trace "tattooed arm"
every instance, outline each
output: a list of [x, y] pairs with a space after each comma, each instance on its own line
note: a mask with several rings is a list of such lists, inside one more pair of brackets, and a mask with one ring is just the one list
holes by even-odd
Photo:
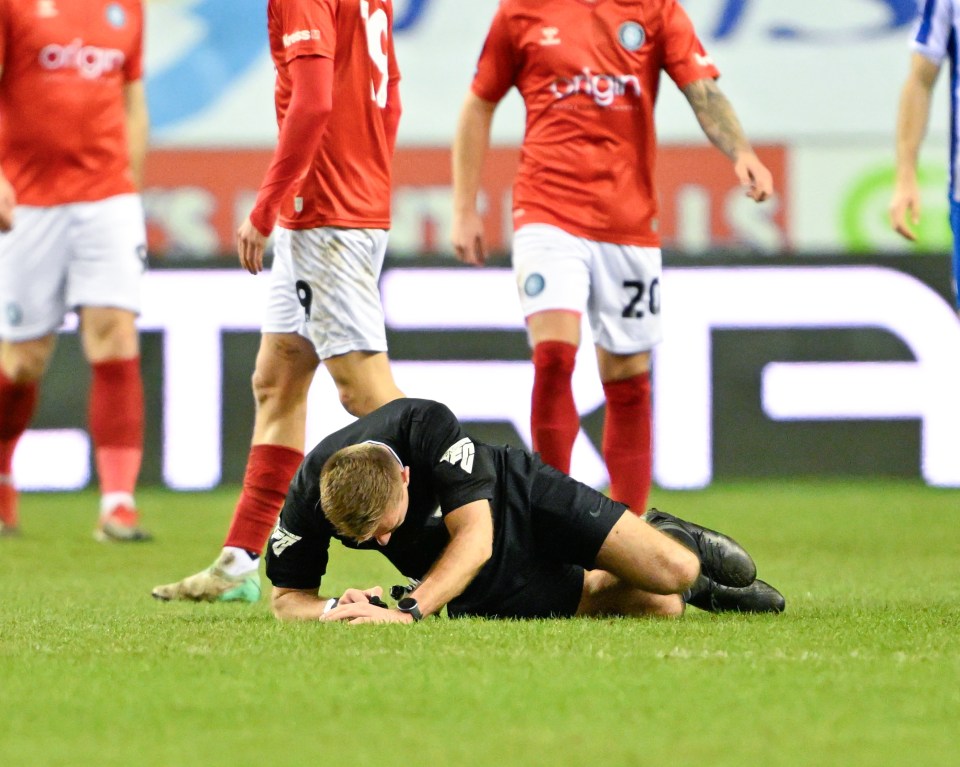
[[721, 91], [713, 79], [703, 79], [692, 82], [682, 89], [708, 139], [733, 162], [736, 175], [746, 190], [747, 195], [759, 203], [773, 194], [772, 175], [755, 154], [746, 137], [731, 104]]

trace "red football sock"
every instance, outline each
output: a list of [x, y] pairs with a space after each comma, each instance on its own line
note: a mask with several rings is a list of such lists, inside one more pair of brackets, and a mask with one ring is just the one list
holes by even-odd
[[606, 408], [602, 444], [602, 450], [611, 481], [610, 494], [613, 499], [628, 505], [635, 514], [641, 515], [645, 510], [652, 479], [650, 379], [647, 372], [624, 380], [603, 383], [606, 400]]
[[95, 460], [102, 494], [121, 493], [133, 495], [142, 460], [144, 424], [144, 395], [139, 356], [128, 359], [116, 359], [93, 363], [89, 405], [89, 427], [95, 453]]
[[0, 372], [0, 475], [11, 475], [13, 455], [17, 442], [27, 427], [36, 409], [39, 388], [37, 382], [15, 383]]
[[224, 545], [241, 548], [255, 555], [262, 553], [272, 530], [277, 520], [291, 480], [304, 457], [302, 452], [285, 446], [265, 444], [251, 446], [248, 458], [243, 486]]
[[544, 462], [565, 473], [569, 472], [573, 445], [580, 428], [579, 415], [575, 405], [572, 388], [572, 378], [577, 350], [575, 345], [558, 341], [546, 341], [537, 344], [533, 351], [533, 362], [535, 371], [532, 397], [531, 420], [532, 437], [534, 450], [540, 453]]

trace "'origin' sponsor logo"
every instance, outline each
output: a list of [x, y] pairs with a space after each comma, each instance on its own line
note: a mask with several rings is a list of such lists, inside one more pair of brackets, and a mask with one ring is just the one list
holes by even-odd
[[564, 99], [577, 94], [584, 94], [592, 97], [599, 106], [610, 106], [616, 98], [631, 93], [635, 96], [641, 95], [641, 86], [638, 78], [632, 75], [593, 74], [589, 68], [584, 68], [581, 73], [568, 78], [558, 78], [549, 86], [556, 99]]
[[75, 69], [85, 79], [97, 79], [104, 75], [120, 70], [125, 62], [125, 56], [122, 50], [85, 45], [81, 39], [77, 38], [67, 45], [50, 44], [41, 49], [39, 56], [39, 64], [47, 70]]

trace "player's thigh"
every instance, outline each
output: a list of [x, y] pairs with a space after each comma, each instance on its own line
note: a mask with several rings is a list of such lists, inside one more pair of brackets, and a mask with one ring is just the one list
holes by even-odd
[[15, 215], [14, 229], [0, 236], [0, 338], [12, 342], [23, 342], [43, 338], [57, 329], [62, 323], [67, 307], [65, 290], [68, 265], [72, 251], [69, 235], [69, 206], [40, 207], [18, 206]]
[[661, 532], [632, 513], [624, 513], [612, 528], [601, 546], [596, 558], [596, 567], [611, 573], [630, 585], [657, 594], [679, 593], [691, 585], [699, 573], [699, 561], [695, 555], [672, 538]]
[[532, 345], [547, 340], [561, 340], [578, 345], [580, 338], [580, 317], [586, 311], [590, 289], [590, 252], [584, 240], [574, 236], [557, 227], [544, 224], [531, 224], [523, 227], [515, 234], [512, 247], [512, 264], [522, 311], [526, 320]]
[[[357, 415], [363, 415], [398, 397], [400, 393], [395, 384], [387, 354], [383, 352], [352, 351], [345, 354], [330, 357], [324, 360], [324, 364], [334, 381], [342, 398], [346, 397], [350, 402], [343, 402], [349, 411]], [[358, 407], [361, 412], [355, 412]]]
[[297, 293], [304, 312], [307, 332], [321, 360], [355, 351], [387, 352], [384, 316], [379, 289], [379, 279], [386, 250], [387, 234], [385, 230], [363, 229], [326, 228], [290, 231], [291, 259]]
[[591, 263], [592, 290], [589, 301], [588, 314], [595, 341], [598, 346], [614, 354], [627, 355], [650, 351], [663, 337], [660, 308], [660, 287], [662, 275], [662, 260], [660, 250], [656, 248], [595, 243], [595, 257]]
[[142, 204], [138, 194], [124, 194], [98, 201], [71, 205], [70, 236], [73, 252], [68, 266], [66, 300], [69, 308], [90, 307], [106, 307], [123, 310], [136, 315], [140, 312], [142, 275], [146, 267], [146, 237]]

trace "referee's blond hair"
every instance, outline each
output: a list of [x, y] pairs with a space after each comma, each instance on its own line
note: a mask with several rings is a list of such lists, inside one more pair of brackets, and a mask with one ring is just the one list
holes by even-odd
[[372, 537], [387, 509], [401, 501], [403, 490], [403, 479], [400, 465], [388, 450], [376, 444], [364, 443], [341, 448], [325, 462], [320, 474], [320, 499], [323, 512], [339, 534], [358, 541], [364, 541]]

